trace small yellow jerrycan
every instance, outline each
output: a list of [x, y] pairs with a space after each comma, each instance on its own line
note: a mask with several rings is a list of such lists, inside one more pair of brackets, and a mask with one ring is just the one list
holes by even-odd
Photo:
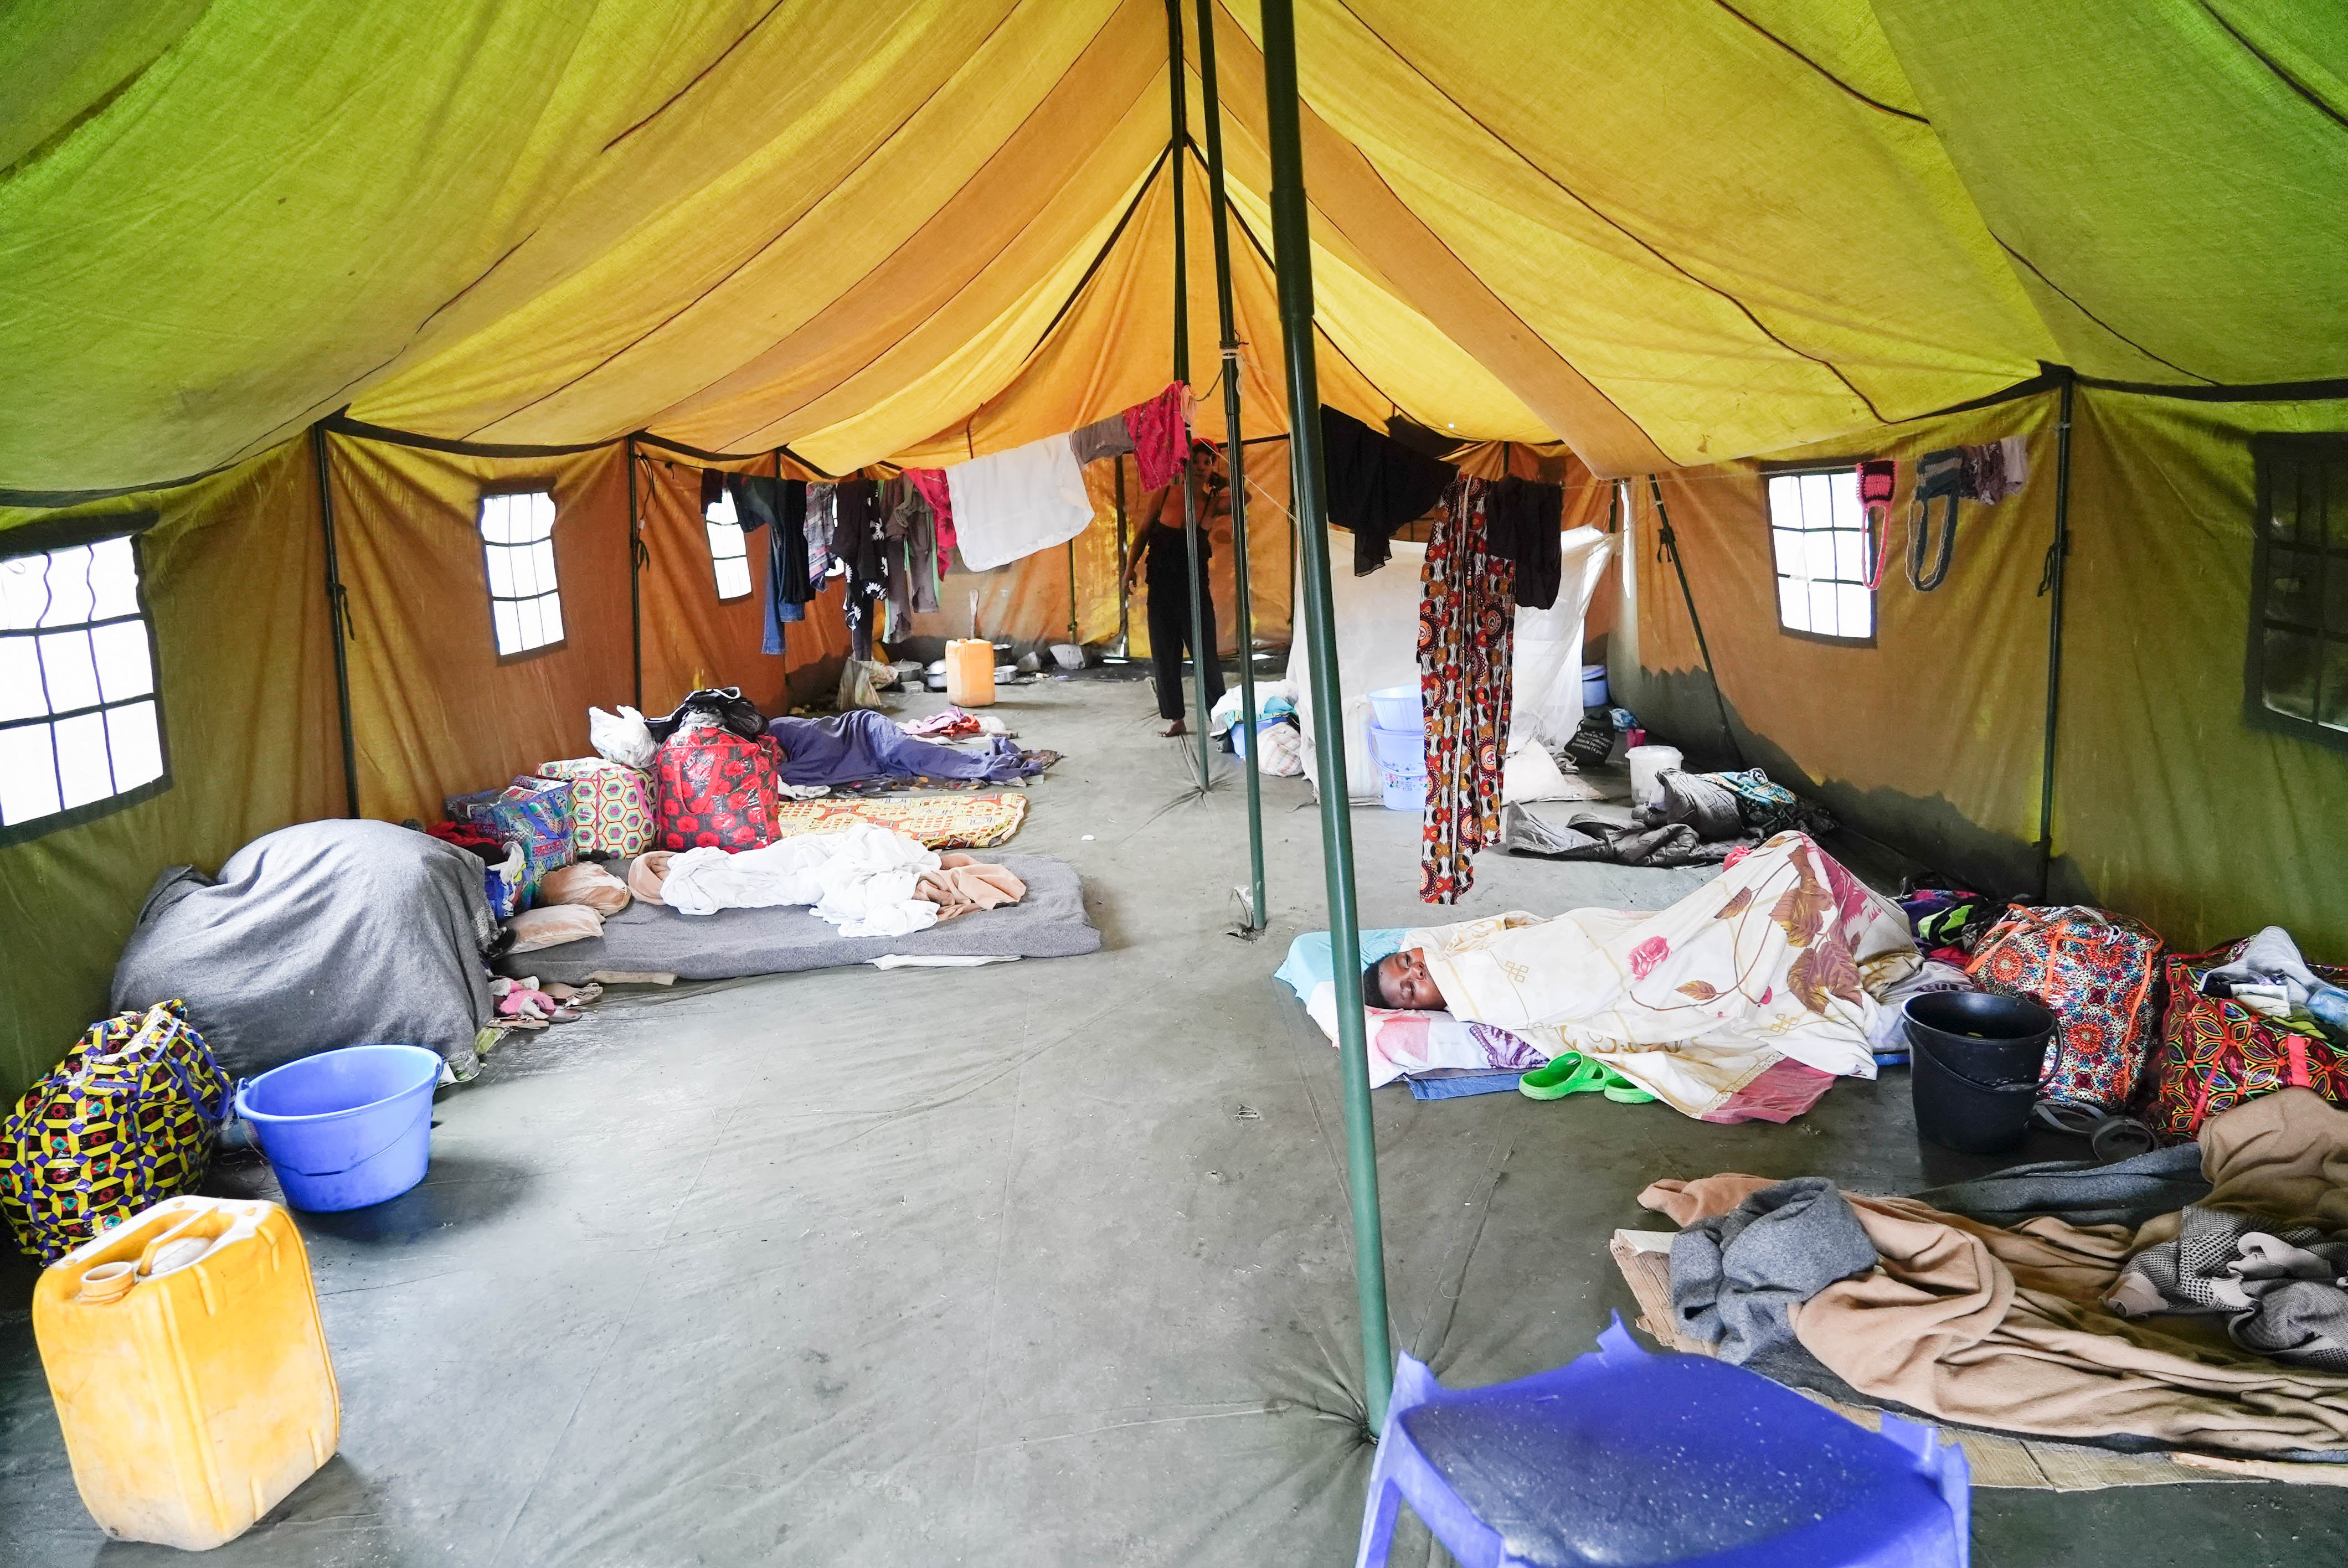
[[183, 1196], [164, 1201], [75, 1250], [43, 1272], [34, 1294], [33, 1325], [78, 1489], [94, 1519], [110, 1536], [192, 1550], [212, 1548], [242, 1533], [326, 1461], [339, 1444], [339, 1402], [305, 1249], [285, 1210], [274, 1203]]
[[948, 702], [963, 708], [989, 705], [995, 702], [995, 649], [991, 641], [978, 639], [948, 641], [945, 651]]

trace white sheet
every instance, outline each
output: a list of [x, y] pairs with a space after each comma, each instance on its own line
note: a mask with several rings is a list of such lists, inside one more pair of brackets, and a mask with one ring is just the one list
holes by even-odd
[[1093, 509], [1068, 435], [1064, 434], [945, 468], [957, 545], [967, 570], [987, 570], [1073, 538], [1092, 522]]
[[805, 905], [848, 937], [907, 935], [936, 925], [940, 906], [912, 896], [921, 875], [940, 868], [940, 857], [911, 838], [869, 823], [858, 823], [842, 832], [800, 835], [738, 854], [709, 847], [678, 853], [671, 862], [660, 890], [664, 901], [680, 915], [703, 916], [726, 908]]

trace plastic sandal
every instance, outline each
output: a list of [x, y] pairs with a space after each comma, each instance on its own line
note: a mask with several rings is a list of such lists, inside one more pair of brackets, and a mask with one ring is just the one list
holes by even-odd
[[1611, 1070], [1575, 1052], [1567, 1051], [1543, 1066], [1528, 1071], [1519, 1081], [1519, 1093], [1538, 1101], [1555, 1100], [1577, 1093], [1603, 1091]]

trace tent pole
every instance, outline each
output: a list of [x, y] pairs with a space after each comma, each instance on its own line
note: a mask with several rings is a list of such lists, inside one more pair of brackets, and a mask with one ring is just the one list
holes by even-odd
[[336, 520], [331, 490], [329, 449], [324, 424], [313, 424], [311, 434], [318, 488], [324, 553], [324, 587], [332, 636], [340, 732], [341, 753], [347, 816], [355, 819], [361, 815], [347, 648], [352, 638], [346, 591], [339, 575]]
[[2060, 395], [2053, 539], [2050, 544], [2041, 591], [2050, 595], [2048, 661], [2042, 752], [2042, 772], [2037, 851], [2037, 894], [2042, 904], [2049, 897], [2054, 845], [2052, 816], [2054, 802], [2057, 730], [2063, 647], [2065, 572], [2071, 545], [2068, 518], [2075, 374], [2064, 370]]
[[1072, 645], [1080, 646], [1078, 635], [1079, 630], [1076, 558], [1073, 538], [1066, 546], [1067, 555], [1069, 616], [1067, 626], [1067, 641]]
[[1384, 1428], [1393, 1376], [1361, 979], [1343, 702], [1334, 640], [1322, 433], [1319, 414], [1309, 231], [1301, 145], [1292, 0], [1264, 0], [1261, 9], [1272, 178], [1272, 231], [1289, 404], [1293, 527], [1298, 530], [1305, 598], [1305, 638], [1316, 724], [1319, 800], [1333, 953], [1367, 1419], [1373, 1433]]
[[[1189, 375], [1186, 201], [1187, 91], [1180, 0], [1167, 0], [1171, 117], [1171, 142], [1168, 167], [1172, 179], [1172, 209], [1174, 231], [1173, 380], [1187, 386]], [[1212, 787], [1209, 702], [1207, 696], [1209, 661], [1216, 657], [1216, 650], [1206, 645], [1206, 609], [1211, 587], [1206, 582], [1196, 487], [1186, 448], [1180, 475], [1191, 615], [1191, 644], [1200, 788], [1203, 794]]]
[[1694, 602], [1656, 476], [1651, 473], [1648, 477], [1659, 524], [1659, 548], [1673, 566], [1708, 677], [1714, 687], [1716, 703], [1725, 735], [1741, 770], [1747, 764], [1732, 724]]
[[1114, 458], [1116, 483], [1116, 518], [1117, 532], [1117, 577], [1118, 620], [1117, 654], [1121, 660], [1130, 656], [1129, 591], [1130, 569], [1128, 528], [1123, 458], [1121, 455]]
[[1220, 366], [1226, 427], [1226, 463], [1231, 509], [1236, 630], [1251, 857], [1248, 930], [1260, 933], [1265, 927], [1265, 862], [1262, 829], [1245, 471], [1240, 383], [1241, 344], [1237, 340], [1213, 26], [1216, 0], [1198, 0], [1199, 46], [1220, 329]]
[[623, 440], [623, 451], [627, 470], [629, 566], [633, 705], [641, 712], [644, 703], [640, 571], [644, 552], [640, 527], [637, 466], [634, 437], [632, 434]]

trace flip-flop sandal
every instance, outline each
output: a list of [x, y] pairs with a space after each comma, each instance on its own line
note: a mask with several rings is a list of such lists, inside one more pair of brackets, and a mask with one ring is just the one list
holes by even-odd
[[1519, 1081], [1519, 1093], [1540, 1102], [1559, 1099], [1577, 1093], [1603, 1091], [1611, 1069], [1569, 1050], [1542, 1066], [1527, 1071]]

